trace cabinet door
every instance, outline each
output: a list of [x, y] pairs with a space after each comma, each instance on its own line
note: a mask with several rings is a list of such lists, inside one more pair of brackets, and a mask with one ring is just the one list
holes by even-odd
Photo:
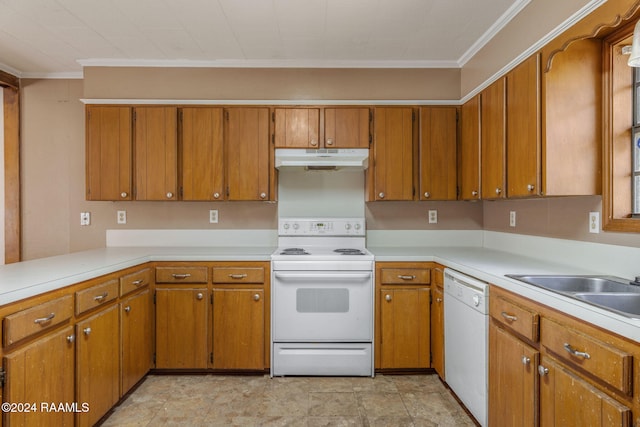
[[593, 387], [576, 375], [566, 369], [558, 362], [547, 356], [541, 359], [540, 369], [543, 374], [540, 380], [540, 426], [589, 426], [593, 427], [606, 426], [626, 427], [631, 425], [631, 410]]
[[207, 369], [207, 338], [208, 334], [207, 321], [208, 301], [206, 288], [199, 289], [156, 289], [156, 369]]
[[265, 108], [228, 108], [226, 112], [226, 138], [227, 192], [228, 200], [269, 200], [269, 153], [270, 149], [269, 138], [269, 110]]
[[414, 189], [413, 168], [413, 112], [411, 108], [383, 108], [375, 108], [374, 143], [374, 200], [413, 200]]
[[274, 113], [275, 117], [275, 123], [274, 144], [276, 148], [318, 148], [320, 143], [319, 139], [320, 111], [318, 108], [276, 108]]
[[246, 369], [265, 370], [265, 344], [264, 327], [265, 313], [263, 289], [213, 289], [213, 369]]
[[444, 349], [444, 294], [443, 290], [444, 284], [444, 277], [443, 266], [439, 266], [433, 269], [433, 285], [431, 303], [431, 366], [444, 381], [445, 375], [444, 362], [445, 358]]
[[460, 186], [460, 193], [459, 198], [462, 200], [477, 200], [481, 198], [480, 189], [480, 107], [480, 95], [476, 95], [464, 104], [461, 108], [461, 127], [460, 150], [459, 166]]
[[76, 394], [78, 402], [87, 402], [90, 407], [90, 411], [77, 414], [77, 425], [84, 426], [94, 425], [102, 416], [108, 412], [119, 399], [120, 395], [120, 347], [118, 306], [114, 305], [87, 319], [76, 324], [76, 332], [77, 340], [76, 349], [77, 353], [76, 368]]
[[181, 188], [182, 200], [224, 200], [224, 169], [223, 146], [223, 108], [204, 107], [202, 108], [182, 108], [181, 113]]
[[505, 168], [506, 144], [505, 79], [501, 78], [481, 92], [481, 173], [482, 199], [489, 199], [502, 198], [506, 197], [505, 185], [506, 173]]
[[367, 108], [327, 108], [325, 111], [325, 148], [369, 148], [370, 140], [370, 110]]
[[3, 402], [14, 403], [34, 403], [36, 407], [34, 412], [4, 412], [4, 425], [17, 426], [74, 426], [74, 412], [56, 411], [47, 411], [40, 404], [72, 403], [76, 401], [74, 390], [74, 333], [72, 327], [68, 327], [37, 340], [33, 343], [4, 357], [4, 366], [6, 373], [6, 381], [3, 391]]
[[420, 112], [420, 138], [419, 147], [420, 155], [419, 159], [420, 163], [420, 200], [456, 200], [457, 194], [456, 148], [457, 142], [457, 109], [453, 107], [421, 107]]
[[541, 139], [540, 134], [540, 76], [539, 55], [534, 55], [507, 74], [506, 79], [507, 83], [506, 100], [507, 122], [507, 171], [508, 197], [517, 197], [538, 195], [540, 190]]
[[121, 337], [122, 343], [121, 347], [122, 357], [122, 395], [126, 394], [151, 368], [152, 364], [151, 315], [151, 303], [149, 289], [128, 298], [120, 303], [121, 329], [122, 333]]
[[132, 200], [132, 111], [131, 107], [103, 106], [86, 106], [86, 200]]
[[135, 138], [134, 142], [135, 154], [136, 200], [177, 200], [177, 107], [136, 107], [135, 112]]
[[430, 368], [430, 288], [404, 289], [382, 288], [380, 292], [381, 314], [380, 322], [381, 332], [381, 361], [380, 365], [381, 369]]
[[538, 365], [539, 353], [501, 328], [491, 323], [489, 334], [489, 424], [497, 426], [536, 426], [538, 417], [538, 375], [536, 369]]

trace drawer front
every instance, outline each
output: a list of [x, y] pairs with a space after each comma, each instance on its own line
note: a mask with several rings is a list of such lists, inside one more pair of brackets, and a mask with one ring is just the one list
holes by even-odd
[[142, 288], [149, 285], [151, 280], [151, 271], [149, 268], [145, 268], [145, 269], [129, 274], [120, 278], [120, 295], [122, 296], [134, 291]]
[[204, 266], [200, 267], [156, 267], [155, 273], [156, 275], [156, 283], [169, 283], [173, 284], [180, 283], [208, 283], [208, 268]]
[[76, 300], [75, 309], [76, 315], [79, 315], [94, 308], [98, 307], [106, 303], [115, 299], [118, 295], [118, 281], [114, 279], [107, 282], [99, 284], [75, 293], [75, 302]]
[[417, 268], [396, 268], [392, 269], [386, 268], [381, 268], [381, 284], [430, 284], [431, 274], [430, 275], [431, 270], [427, 268], [423, 269]]
[[213, 283], [224, 283], [228, 284], [233, 283], [264, 283], [265, 279], [265, 272], [263, 267], [240, 267], [236, 268], [218, 267], [213, 267]]
[[569, 365], [580, 369], [589, 375], [606, 383], [625, 394], [630, 396], [632, 392], [632, 355], [621, 350], [609, 344], [595, 339], [578, 331], [566, 327], [547, 318], [543, 318], [541, 324], [541, 342], [549, 351]]
[[2, 343], [6, 346], [16, 343], [30, 336], [53, 327], [66, 321], [72, 317], [73, 313], [73, 295], [66, 295], [45, 303], [40, 304], [34, 307], [17, 312], [4, 318], [3, 325], [4, 334]]
[[508, 328], [521, 335], [532, 342], [538, 342], [539, 338], [539, 326], [540, 318], [538, 313], [523, 307], [511, 301], [500, 296], [493, 298], [489, 298], [490, 306], [490, 315]]

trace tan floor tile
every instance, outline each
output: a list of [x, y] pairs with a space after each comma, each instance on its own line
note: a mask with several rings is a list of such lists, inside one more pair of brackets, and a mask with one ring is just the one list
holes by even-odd
[[409, 415], [399, 394], [398, 393], [374, 392], [357, 392], [358, 403], [362, 414], [365, 414], [368, 418], [393, 417], [406, 417]]
[[308, 427], [357, 427], [365, 425], [364, 421], [361, 417], [357, 416], [351, 417], [335, 416], [329, 417], [312, 417], [314, 416], [308, 418]]
[[313, 416], [360, 416], [359, 412], [358, 403], [354, 392], [313, 392], [309, 393], [309, 410], [308, 415]]
[[414, 425], [411, 417], [392, 417], [394, 416], [386, 417], [373, 417], [367, 416], [367, 425], [371, 427], [413, 427]]

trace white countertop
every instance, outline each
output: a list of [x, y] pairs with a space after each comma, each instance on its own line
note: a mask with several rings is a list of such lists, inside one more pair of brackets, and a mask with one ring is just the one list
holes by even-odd
[[[628, 318], [571, 298], [505, 277], [505, 274], [602, 274], [604, 273], [482, 247], [459, 247], [417, 246], [413, 247], [368, 247], [378, 261], [434, 261], [453, 269], [501, 287], [634, 340], [640, 342], [640, 320]], [[6, 304], [86, 280], [151, 261], [269, 261], [275, 246], [242, 247], [110, 247], [0, 266], [0, 305]]]

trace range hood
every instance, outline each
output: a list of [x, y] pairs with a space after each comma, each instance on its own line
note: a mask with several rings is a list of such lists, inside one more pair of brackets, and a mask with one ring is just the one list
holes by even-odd
[[368, 168], [369, 149], [275, 149], [275, 166], [277, 169], [286, 168], [303, 168], [307, 170], [329, 170], [348, 169], [363, 170]]

